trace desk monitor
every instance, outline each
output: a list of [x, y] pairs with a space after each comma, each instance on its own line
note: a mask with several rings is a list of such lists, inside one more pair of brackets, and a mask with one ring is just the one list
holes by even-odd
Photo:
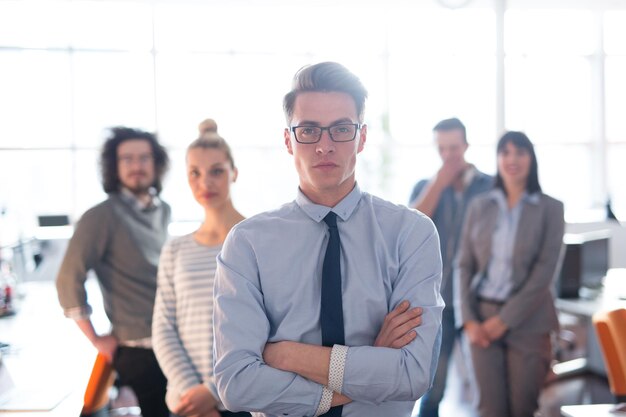
[[63, 215], [42, 215], [38, 216], [38, 223], [40, 227], [61, 226], [65, 226], [70, 224], [69, 217], [70, 216], [62, 214]]
[[557, 297], [562, 298], [578, 298], [581, 288], [597, 289], [601, 287], [609, 266], [609, 248], [610, 230], [603, 229], [592, 232], [565, 234], [564, 238], [565, 252], [560, 274], [557, 283]]

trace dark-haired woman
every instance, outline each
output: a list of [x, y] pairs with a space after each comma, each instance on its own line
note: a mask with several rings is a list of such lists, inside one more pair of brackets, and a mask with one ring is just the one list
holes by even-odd
[[457, 324], [463, 328], [469, 340], [479, 393], [478, 412], [483, 417], [531, 417], [538, 406], [538, 398], [551, 362], [550, 333], [558, 328], [558, 323], [551, 290], [554, 276], [559, 264], [564, 230], [563, 203], [543, 193], [539, 184], [537, 162], [533, 145], [525, 134], [518, 132], [508, 132], [501, 137], [497, 146], [497, 175], [494, 189], [475, 199], [469, 206], [460, 244], [455, 281], [457, 288]]

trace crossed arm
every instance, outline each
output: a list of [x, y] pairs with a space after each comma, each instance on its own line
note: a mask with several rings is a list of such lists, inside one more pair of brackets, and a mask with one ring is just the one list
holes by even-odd
[[[229, 236], [219, 256], [216, 278], [214, 320], [215, 332], [215, 379], [220, 397], [228, 409], [262, 411], [269, 414], [315, 415], [323, 394], [327, 395], [328, 372], [331, 349], [288, 341], [318, 343], [312, 335], [312, 329], [290, 329], [300, 319], [300, 325], [308, 326], [311, 320], [301, 320], [309, 306], [293, 306], [294, 302], [309, 302], [307, 297], [292, 297], [279, 280], [259, 281], [259, 268], [250, 236], [237, 230]], [[410, 303], [401, 308], [420, 307], [423, 311], [423, 321], [416, 333], [402, 329], [397, 320], [392, 324], [394, 313], [372, 338], [361, 337], [362, 344], [348, 347], [344, 371], [342, 393], [352, 400], [376, 406], [384, 402], [415, 400], [427, 390], [431, 382], [437, 359], [441, 328], [440, 316], [443, 305], [439, 292], [441, 269], [438, 238], [432, 225], [423, 221], [416, 222], [415, 228], [405, 228], [401, 236], [400, 248], [402, 262], [393, 280], [393, 292], [385, 299], [377, 300], [376, 310], [385, 314], [385, 306], [398, 306], [404, 299]], [[283, 319], [287, 313], [291, 316], [277, 338], [272, 333], [271, 317]], [[368, 321], [383, 323], [384, 317], [368, 317]], [[266, 349], [268, 340], [281, 341]], [[349, 400], [336, 396], [334, 404]], [[272, 271], [273, 274], [288, 274], [293, 272]], [[300, 336], [305, 331], [306, 337], [290, 337], [291, 333]], [[286, 305], [277, 300], [291, 300]]]
[[[328, 387], [330, 357], [332, 348], [321, 346], [289, 341], [267, 343], [263, 352], [263, 360], [270, 366], [274, 368], [295, 373], [303, 377]], [[405, 300], [386, 316], [381, 329], [374, 343], [375, 347], [401, 348], [410, 343], [417, 335], [415, 328], [422, 323], [422, 309], [418, 307], [410, 308], [409, 302]], [[351, 399], [335, 391], [333, 395], [332, 406], [342, 405], [351, 402]]]

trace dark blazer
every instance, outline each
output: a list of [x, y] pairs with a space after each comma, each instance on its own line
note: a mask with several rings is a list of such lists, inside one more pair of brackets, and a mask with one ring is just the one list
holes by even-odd
[[[508, 299], [502, 307], [499, 316], [510, 329], [537, 332], [548, 332], [558, 328], [557, 312], [554, 306], [553, 285], [555, 276], [559, 272], [563, 252], [564, 210], [562, 202], [544, 194], [539, 194], [539, 203], [524, 202], [515, 239], [512, 270], [513, 289]], [[495, 190], [476, 197], [468, 208], [460, 243], [455, 270], [455, 307], [456, 323], [459, 328], [469, 320], [479, 320], [477, 313], [477, 288], [488, 267], [492, 251], [492, 238], [497, 222], [499, 210], [494, 194]]]

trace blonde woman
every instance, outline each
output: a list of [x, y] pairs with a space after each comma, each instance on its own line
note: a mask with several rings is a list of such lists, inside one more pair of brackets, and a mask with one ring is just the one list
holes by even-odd
[[188, 182], [195, 199], [204, 209], [205, 215], [201, 226], [193, 233], [173, 239], [164, 246], [159, 263], [158, 286], [153, 319], [153, 340], [155, 352], [160, 365], [168, 379], [167, 404], [174, 415], [210, 417], [229, 416], [249, 416], [249, 413], [232, 413], [225, 410], [217, 395], [213, 379], [213, 332], [212, 323], [213, 301], [213, 284], [216, 265], [216, 257], [230, 229], [244, 218], [234, 207], [230, 193], [232, 184], [236, 181], [238, 172], [230, 149], [225, 140], [217, 134], [217, 125], [211, 120], [212, 124], [205, 121], [200, 137], [189, 145], [186, 156], [186, 163]]

